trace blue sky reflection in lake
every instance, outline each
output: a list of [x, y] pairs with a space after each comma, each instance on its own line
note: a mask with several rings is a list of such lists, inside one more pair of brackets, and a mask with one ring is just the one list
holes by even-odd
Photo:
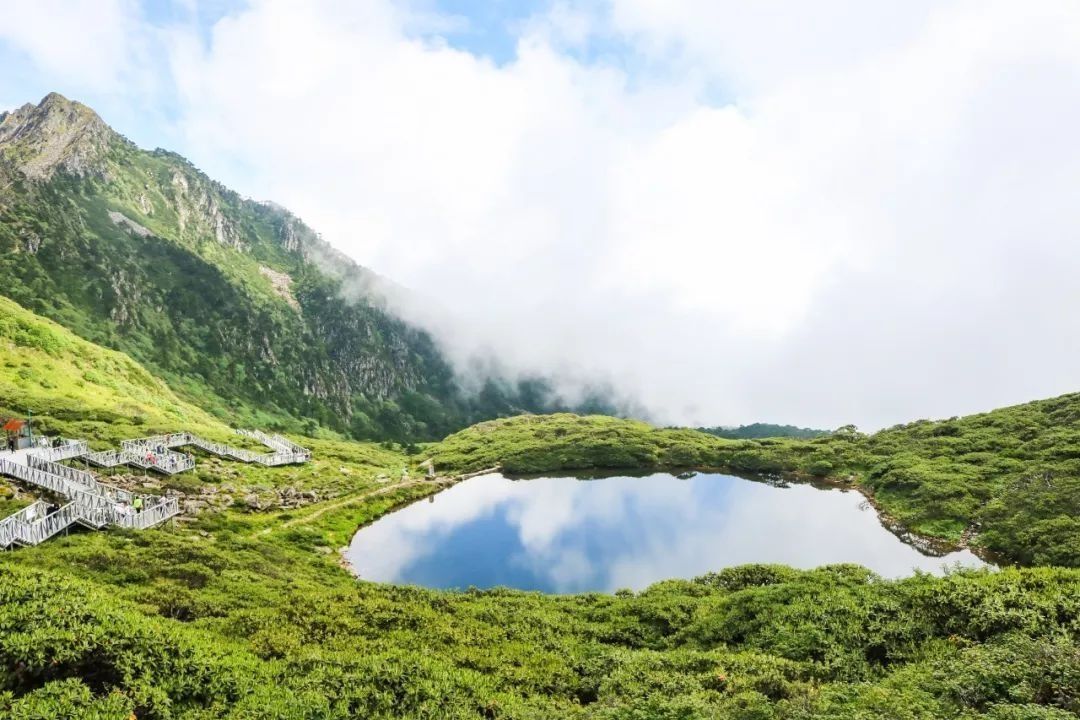
[[981, 561], [967, 550], [938, 558], [923, 555], [883, 528], [876, 514], [857, 492], [798, 485], [782, 488], [725, 475], [698, 475], [686, 481], [661, 474], [640, 478], [618, 477], [584, 481], [572, 478], [510, 480], [496, 474], [472, 479], [435, 496], [433, 502], [421, 501], [385, 517], [356, 534], [346, 554], [356, 573], [364, 579], [441, 588], [502, 586], [562, 593], [625, 588], [641, 589], [661, 579], [691, 577], [730, 566], [754, 562], [781, 563], [803, 568], [843, 562], [859, 563], [888, 578], [910, 575], [915, 568], [939, 573], [945, 565], [981, 566]]

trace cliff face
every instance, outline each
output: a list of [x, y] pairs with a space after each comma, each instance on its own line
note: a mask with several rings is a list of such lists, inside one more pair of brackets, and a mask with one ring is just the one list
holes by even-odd
[[181, 157], [165, 151], [144, 152], [112, 130], [91, 109], [52, 93], [37, 106], [27, 105], [0, 118], [0, 293], [65, 325], [90, 340], [125, 351], [163, 375], [186, 396], [227, 419], [261, 418], [290, 425], [318, 423], [361, 437], [437, 437], [476, 419], [519, 410], [515, 388], [493, 387], [482, 400], [463, 397], [448, 366], [428, 335], [388, 313], [379, 291], [389, 283], [333, 250], [295, 216], [279, 206], [247, 200], [206, 176]]

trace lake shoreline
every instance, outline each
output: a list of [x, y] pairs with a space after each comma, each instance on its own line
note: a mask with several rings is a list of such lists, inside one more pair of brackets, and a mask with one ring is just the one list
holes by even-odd
[[[887, 578], [903, 577], [896, 561], [900, 557], [879, 539], [868, 545], [873, 538], [891, 538], [893, 543], [907, 547], [912, 556], [922, 556], [922, 561], [910, 560], [909, 570], [936, 573], [944, 572], [950, 567], [980, 567], [990, 561], [967, 548], [922, 538], [881, 513], [878, 506], [871, 502], [863, 490], [849, 481], [836, 478], [802, 477], [792, 474], [749, 475], [712, 467], [644, 468], [628, 472], [619, 468], [591, 468], [585, 472], [531, 473], [526, 475], [500, 472], [498, 467], [489, 467], [484, 470], [456, 476], [435, 478], [431, 482], [430, 491], [418, 498], [396, 503], [384, 512], [356, 527], [350, 542], [338, 548], [338, 565], [362, 582], [416, 585], [438, 589], [450, 589], [477, 586], [503, 586], [539, 592], [571, 595], [583, 592], [607, 592], [604, 588], [555, 589], [513, 580], [490, 580], [490, 575], [477, 575], [471, 569], [461, 578], [455, 578], [462, 573], [447, 568], [472, 568], [476, 532], [496, 532], [485, 543], [517, 542], [501, 539], [513, 526], [505, 526], [498, 511], [492, 516], [488, 498], [518, 498], [508, 506], [521, 513], [523, 498], [541, 498], [545, 504], [555, 497], [549, 490], [525, 489], [535, 479], [545, 479], [602, 485], [605, 479], [626, 480], [628, 485], [653, 487], [651, 494], [656, 495], [656, 488], [671, 487], [675, 479], [683, 483], [711, 483], [713, 479], [762, 488], [757, 493], [768, 493], [799, 486], [809, 486], [815, 490], [841, 490], [838, 494], [827, 493], [834, 504], [807, 503], [805, 494], [779, 495], [762, 506], [760, 495], [745, 495], [745, 491], [731, 496], [732, 509], [705, 504], [715, 491], [702, 495], [700, 488], [674, 491], [660, 490], [661, 494], [670, 499], [662, 502], [642, 501], [650, 496], [634, 489], [620, 490], [616, 496], [601, 488], [581, 488], [569, 497], [574, 499], [568, 515], [566, 506], [556, 501], [554, 506], [564, 508], [554, 516], [586, 528], [600, 516], [610, 521], [609, 511], [597, 514], [595, 502], [588, 502], [589, 495], [623, 499], [611, 507], [637, 507], [636, 511], [627, 511], [642, 528], [677, 523], [683, 506], [697, 525], [687, 526], [691, 539], [704, 528], [726, 528], [704, 547], [775, 546], [775, 540], [754, 539], [754, 534], [739, 536], [748, 526], [773, 527], [771, 538], [785, 537], [783, 528], [794, 528], [788, 547], [821, 547], [820, 551], [766, 551], [763, 558], [737, 551], [712, 554], [715, 566], [699, 568], [702, 572], [754, 563], [775, 563], [795, 568], [808, 568], [850, 563], [864, 567]], [[436, 494], [461, 485], [465, 480], [496, 474], [497, 484], [492, 486], [481, 485], [456, 496], [447, 507], [416, 508], [372, 533], [369, 529], [408, 507], [428, 504], [416, 502], [424, 497], [433, 503]], [[379, 548], [411, 547], [408, 562], [420, 562], [419, 566], [388, 565]], [[835, 502], [865, 519], [853, 521], [834, 514]], [[447, 528], [460, 528], [468, 541], [454, 541], [455, 534], [446, 535]], [[839, 498], [850, 489], [860, 490], [859, 494], [844, 501]], [[442, 528], [429, 535], [424, 534], [423, 527]], [[855, 530], [871, 527], [880, 535], [862, 535], [868, 530]], [[455, 542], [465, 542], [463, 554], [454, 548]], [[651, 515], [638, 515], [643, 508], [652, 508]], [[751, 526], [746, 525], [746, 518], [755, 518], [760, 514], [761, 522], [751, 519]], [[653, 578], [650, 583], [670, 578], [665, 575]], [[958, 552], [965, 552], [967, 557], [947, 557]], [[533, 511], [548, 513], [542, 504]], [[507, 494], [511, 487], [518, 484], [524, 486]], [[400, 574], [405, 567], [414, 567], [413, 571]], [[775, 513], [784, 519], [776, 526]], [[485, 551], [480, 557], [490, 558], [490, 551]], [[463, 508], [474, 508], [470, 516]], [[512, 539], [519, 535], [513, 530]]]

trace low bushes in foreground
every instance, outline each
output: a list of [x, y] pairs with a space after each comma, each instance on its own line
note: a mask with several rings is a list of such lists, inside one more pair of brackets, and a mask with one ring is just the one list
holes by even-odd
[[637, 594], [552, 596], [503, 590], [457, 593], [355, 583], [345, 574], [285, 552], [273, 562], [290, 570], [258, 587], [258, 574], [243, 578], [255, 592], [246, 601], [223, 591], [260, 551], [255, 546], [243, 552], [219, 548], [193, 549], [192, 554], [214, 553], [219, 570], [185, 590], [204, 606], [183, 622], [157, 615], [136, 586], [120, 587], [121, 600], [106, 585], [5, 563], [0, 569], [0, 708], [5, 717], [163, 718], [560, 718], [864, 718], [1065, 718], [1080, 712], [1080, 571], [1042, 569], [1012, 570], [883, 581], [860, 567], [840, 566], [804, 572], [776, 566], [745, 566], [687, 581], [666, 581]]

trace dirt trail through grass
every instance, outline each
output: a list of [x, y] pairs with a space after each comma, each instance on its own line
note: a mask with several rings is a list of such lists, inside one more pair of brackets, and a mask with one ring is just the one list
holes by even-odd
[[482, 471], [451, 477], [439, 477], [432, 480], [424, 478], [413, 478], [357, 493], [337, 500], [331, 503], [320, 505], [310, 512], [300, 517], [296, 517], [286, 521], [280, 525], [261, 529], [252, 535], [267, 535], [275, 530], [310, 524], [323, 515], [347, 506], [360, 503], [371, 498], [392, 493], [396, 491], [420, 485], [427, 485], [439, 491], [463, 481], [480, 475], [498, 471], [500, 467], [496, 466]]
[[[367, 499], [417, 485], [428, 483], [426, 480], [413, 479], [384, 486], [349, 496], [330, 504], [323, 505], [314, 511], [302, 517], [292, 519], [284, 523], [279, 527], [286, 528], [309, 523], [326, 513], [346, 506], [361, 502]], [[429, 483], [435, 486], [440, 483]]]

